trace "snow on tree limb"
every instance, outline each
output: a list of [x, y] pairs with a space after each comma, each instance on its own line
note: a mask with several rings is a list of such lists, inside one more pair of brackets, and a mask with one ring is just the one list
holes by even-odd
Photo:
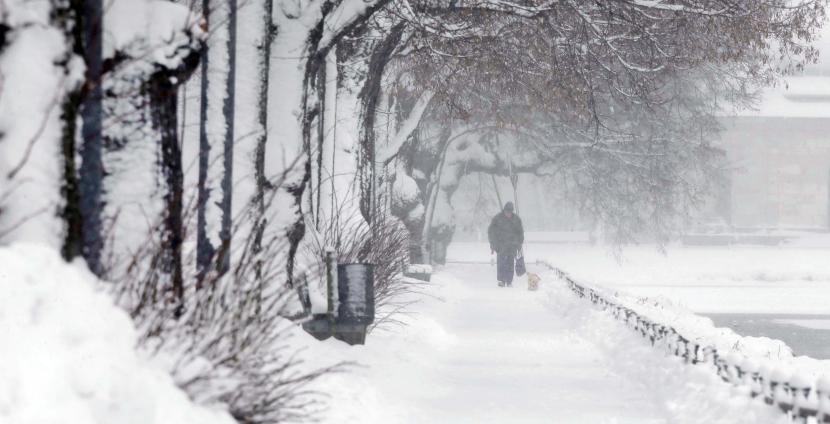
[[404, 121], [399, 124], [399, 127], [386, 146], [380, 146], [380, 152], [375, 159], [380, 163], [387, 164], [399, 153], [402, 146], [416, 129], [425, 113], [434, 95], [432, 91], [427, 90], [420, 95], [412, 108], [407, 115]]

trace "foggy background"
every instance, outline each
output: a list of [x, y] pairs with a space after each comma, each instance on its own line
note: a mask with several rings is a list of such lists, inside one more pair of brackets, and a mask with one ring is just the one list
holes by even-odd
[[[683, 234], [674, 237], [686, 244], [718, 245], [736, 243], [774, 245], [816, 241], [830, 230], [830, 31], [824, 29], [816, 45], [822, 53], [817, 64], [808, 64], [803, 72], [785, 78], [775, 87], [764, 89], [755, 110], [722, 113], [718, 119], [724, 130], [711, 142], [724, 151], [728, 162], [724, 182], [692, 222], [685, 225]], [[520, 173], [515, 193], [509, 177], [472, 172], [462, 180], [452, 200], [457, 226], [454, 241], [486, 241], [486, 229], [492, 216], [500, 211], [499, 195], [502, 203], [516, 200], [530, 242], [591, 242], [599, 240], [592, 223], [583, 217], [575, 203], [562, 188], [555, 177]]]

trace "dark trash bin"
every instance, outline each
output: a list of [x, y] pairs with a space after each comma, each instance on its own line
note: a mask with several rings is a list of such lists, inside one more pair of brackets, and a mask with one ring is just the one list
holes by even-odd
[[338, 282], [337, 286], [339, 303], [335, 325], [334, 337], [350, 344], [364, 344], [367, 327], [374, 321], [375, 315], [374, 288], [374, 267], [370, 264], [339, 264], [338, 269]]
[[[342, 264], [337, 266], [337, 281], [336, 290], [337, 308], [333, 309], [332, 304], [334, 300], [329, 297], [329, 313], [314, 314], [311, 318], [302, 324], [303, 329], [319, 340], [325, 340], [332, 336], [351, 345], [365, 343], [367, 328], [374, 321], [375, 315], [374, 286], [374, 269], [372, 264]], [[306, 290], [298, 290], [301, 301], [304, 305], [308, 302], [308, 311], [311, 303]]]

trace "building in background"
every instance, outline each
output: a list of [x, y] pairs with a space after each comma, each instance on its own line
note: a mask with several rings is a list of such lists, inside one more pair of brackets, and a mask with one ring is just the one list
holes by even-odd
[[[723, 131], [716, 143], [726, 152], [729, 164], [727, 184], [714, 202], [701, 216], [695, 228], [689, 228], [683, 241], [692, 244], [767, 243], [776, 244], [792, 237], [780, 234], [794, 231], [828, 232], [830, 228], [830, 25], [827, 34], [817, 45], [823, 54], [820, 63], [808, 66], [802, 74], [788, 77], [777, 86], [765, 89], [757, 109], [720, 117]], [[528, 231], [554, 233], [588, 233], [591, 225], [581, 218], [572, 200], [557, 188], [556, 182], [529, 175], [521, 175], [518, 194], [520, 213]], [[486, 237], [485, 231], [488, 221], [500, 208], [496, 192], [504, 199], [512, 200], [513, 192], [507, 177], [498, 177], [496, 183], [487, 175], [471, 175], [464, 178], [453, 200], [457, 222], [456, 240], [480, 240]]]
[[731, 166], [729, 184], [719, 202], [719, 213], [725, 224], [734, 228], [753, 228], [827, 230], [830, 226], [830, 60], [808, 68], [803, 75], [790, 77], [777, 87], [766, 89], [757, 110], [743, 112], [738, 116], [722, 117], [724, 128], [719, 144], [725, 149]]

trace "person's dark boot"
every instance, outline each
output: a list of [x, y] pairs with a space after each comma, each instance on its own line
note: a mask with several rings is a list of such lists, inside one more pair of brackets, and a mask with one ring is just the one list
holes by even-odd
[[505, 286], [505, 282], [501, 281], [498, 281], [498, 285], [499, 287], [503, 287]]

